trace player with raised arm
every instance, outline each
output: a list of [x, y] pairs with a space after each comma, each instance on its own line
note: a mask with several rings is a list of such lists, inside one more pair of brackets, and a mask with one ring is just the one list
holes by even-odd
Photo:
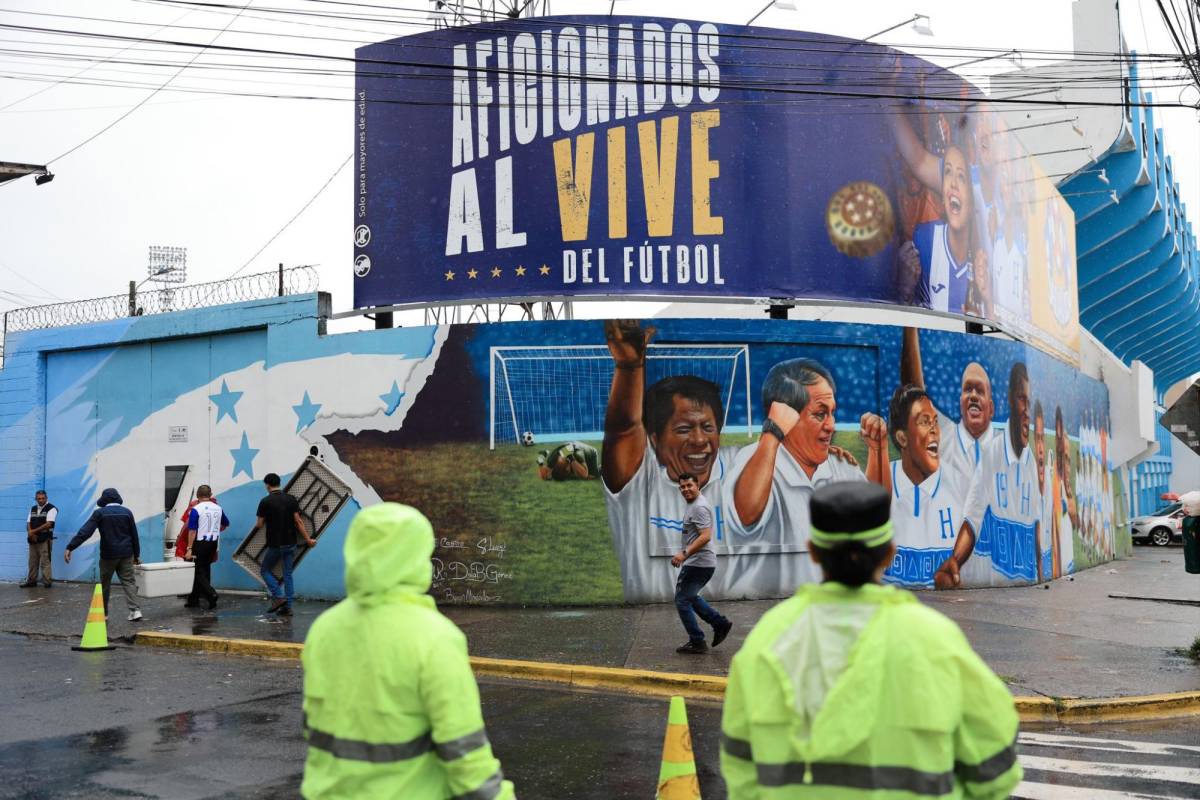
[[645, 388], [646, 349], [655, 331], [634, 320], [609, 320], [603, 325], [614, 371], [604, 423], [605, 429], [600, 462], [610, 526], [621, 569], [625, 599], [632, 602], [665, 601], [672, 598], [675, 579], [669, 562], [684, 522], [686, 503], [677, 485], [680, 474], [693, 474], [701, 491], [712, 500], [715, 536], [720, 540], [723, 526], [722, 481], [738, 447], [719, 445], [725, 410], [719, 388], [709, 381], [690, 375], [671, 376]]
[[[996, 435], [992, 425], [994, 410], [991, 382], [984, 367], [977, 362], [969, 362], [964, 369], [961, 377], [959, 404], [960, 420], [956, 422], [939, 409], [937, 413], [940, 435], [939, 458], [940, 469], [944, 479], [948, 481], [960, 509], [965, 501], [967, 492], [980, 462], [984, 446]], [[916, 328], [906, 327], [903, 331], [903, 339], [900, 363], [900, 386], [910, 385], [928, 390], [925, 383], [920, 349], [919, 334]]]
[[993, 437], [983, 449], [979, 465], [968, 491], [961, 524], [952, 554], [937, 571], [934, 580], [938, 589], [959, 588], [962, 584], [961, 569], [975, 553], [981, 566], [986, 565], [977, 579], [991, 583], [997, 572], [1010, 582], [1041, 582], [1040, 527], [1041, 502], [1033, 450], [1030, 446], [1030, 381], [1025, 363], [1017, 362], [1010, 369], [1008, 392], [1009, 408], [1008, 435]]

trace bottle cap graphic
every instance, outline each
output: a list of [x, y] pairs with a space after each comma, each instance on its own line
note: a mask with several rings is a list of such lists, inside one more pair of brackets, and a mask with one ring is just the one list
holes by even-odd
[[876, 254], [888, 244], [894, 234], [894, 216], [891, 204], [883, 190], [875, 184], [866, 181], [847, 184], [837, 191], [830, 200], [826, 214], [826, 226], [831, 242], [838, 251], [850, 256], [862, 258]]

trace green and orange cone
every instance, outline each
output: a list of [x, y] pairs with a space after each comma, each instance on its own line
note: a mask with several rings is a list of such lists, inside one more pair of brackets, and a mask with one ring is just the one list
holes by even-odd
[[86, 620], [85, 627], [80, 644], [71, 648], [80, 651], [109, 650], [116, 649], [110, 645], [107, 637], [106, 616], [104, 608], [102, 588], [100, 584], [96, 584]]
[[701, 798], [684, 698], [680, 696], [672, 696], [670, 703], [669, 717], [664, 742], [662, 759], [655, 800], [700, 800]]

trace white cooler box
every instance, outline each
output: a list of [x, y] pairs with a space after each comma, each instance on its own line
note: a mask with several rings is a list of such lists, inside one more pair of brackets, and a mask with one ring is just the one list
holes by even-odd
[[135, 567], [137, 594], [146, 598], [187, 594], [191, 592], [195, 565], [191, 562], [178, 560], [169, 562], [140, 564]]

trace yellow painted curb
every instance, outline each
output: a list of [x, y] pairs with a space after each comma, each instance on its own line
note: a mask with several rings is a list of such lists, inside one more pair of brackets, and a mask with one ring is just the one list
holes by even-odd
[[[476, 674], [490, 677], [562, 684], [568, 686], [661, 696], [679, 695], [692, 699], [722, 701], [727, 683], [726, 677], [531, 661], [474, 657], [469, 658]], [[1200, 714], [1200, 691], [1180, 693], [1093, 699], [1061, 699], [1042, 697], [1016, 696], [1014, 702], [1022, 723], [1037, 722], [1075, 724], [1159, 719]], [[303, 644], [147, 631], [136, 634], [135, 643], [141, 645], [270, 658], [299, 660]]]
[[298, 660], [303, 649], [303, 645], [299, 643], [277, 642], [261, 640], [235, 639], [211, 636], [179, 634], [162, 632], [147, 631], [136, 633], [135, 644], [142, 645], [227, 654]]

